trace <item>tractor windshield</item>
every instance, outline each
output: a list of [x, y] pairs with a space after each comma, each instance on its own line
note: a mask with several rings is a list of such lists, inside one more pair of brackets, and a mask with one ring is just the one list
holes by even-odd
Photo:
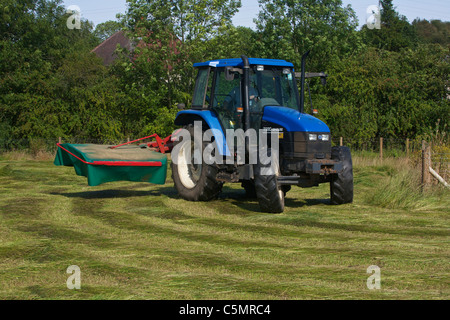
[[[211, 68], [211, 70], [205, 69], [200, 69], [198, 74], [193, 106], [201, 108], [207, 106], [216, 112], [221, 122], [225, 129], [235, 129], [243, 127], [243, 117], [244, 113], [242, 99], [242, 71], [236, 68], [230, 71], [227, 77], [225, 68]], [[299, 110], [298, 92], [293, 69], [289, 68], [266, 66], [253, 66], [250, 70], [249, 105], [251, 120], [251, 126], [259, 129], [264, 106], [282, 106], [294, 109]]]
[[[250, 107], [258, 110], [254, 111], [262, 111], [263, 106], [283, 106], [297, 110], [299, 109], [298, 92], [295, 80], [295, 75], [292, 69], [288, 68], [273, 68], [269, 67], [255, 66], [250, 74]], [[254, 97], [252, 94], [253, 91]]]

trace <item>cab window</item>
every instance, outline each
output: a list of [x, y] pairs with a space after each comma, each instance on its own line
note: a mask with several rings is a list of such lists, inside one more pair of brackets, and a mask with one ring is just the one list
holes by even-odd
[[225, 129], [236, 129], [242, 127], [242, 118], [243, 112], [241, 98], [241, 76], [238, 72], [234, 72], [234, 80], [227, 80], [225, 77], [225, 68], [219, 68], [216, 70], [215, 81], [215, 86], [213, 96], [213, 100], [211, 104], [212, 108], [218, 115]]
[[205, 99], [207, 88], [208, 81], [210, 70], [209, 68], [205, 68], [203, 69], [199, 69], [199, 71], [197, 75], [196, 83], [194, 91], [193, 102], [192, 104], [193, 108], [204, 108], [205, 106]]

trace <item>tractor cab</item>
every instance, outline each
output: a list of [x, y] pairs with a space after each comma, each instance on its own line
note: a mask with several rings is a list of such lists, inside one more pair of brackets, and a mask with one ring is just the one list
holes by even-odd
[[248, 108], [250, 127], [254, 129], [260, 129], [264, 107], [269, 106], [283, 106], [300, 111], [299, 99], [294, 69], [292, 64], [282, 60], [260, 59], [250, 58], [248, 74], [248, 96], [246, 92], [244, 77], [243, 59], [228, 59], [211, 61], [195, 64], [199, 71], [197, 77], [193, 100], [192, 109], [200, 110], [205, 109], [213, 110], [217, 115], [224, 129], [245, 129], [245, 107], [244, 102], [248, 101]]

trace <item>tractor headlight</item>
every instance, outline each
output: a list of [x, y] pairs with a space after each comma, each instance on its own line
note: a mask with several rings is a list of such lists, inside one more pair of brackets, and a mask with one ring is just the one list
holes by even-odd
[[318, 136], [319, 140], [325, 141], [329, 141], [329, 135], [325, 134], [321, 135]]
[[310, 141], [316, 141], [317, 139], [317, 134], [309, 134], [308, 136]]

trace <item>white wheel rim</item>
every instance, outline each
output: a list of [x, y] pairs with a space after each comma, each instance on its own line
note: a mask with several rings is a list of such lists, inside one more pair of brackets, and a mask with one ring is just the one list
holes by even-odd
[[[199, 179], [202, 168], [201, 159], [201, 153], [198, 148], [194, 148], [194, 151], [192, 155], [192, 143], [190, 139], [183, 143], [179, 150], [177, 167], [178, 175], [183, 186], [188, 189], [192, 189], [196, 186]], [[200, 164], [195, 164], [195, 163], [200, 161]], [[186, 150], [189, 148], [189, 152]], [[193, 160], [196, 159], [196, 161]]]

